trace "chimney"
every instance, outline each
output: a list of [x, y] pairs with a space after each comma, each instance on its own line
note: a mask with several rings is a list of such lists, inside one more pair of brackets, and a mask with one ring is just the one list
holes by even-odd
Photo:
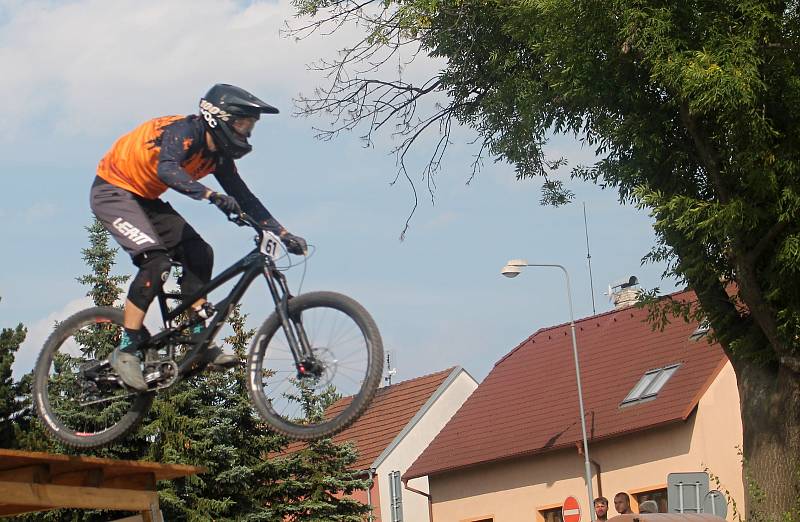
[[622, 309], [636, 304], [639, 300], [641, 290], [638, 287], [638, 278], [635, 276], [630, 276], [629, 278], [618, 281], [609, 285], [609, 295], [614, 305], [615, 309]]

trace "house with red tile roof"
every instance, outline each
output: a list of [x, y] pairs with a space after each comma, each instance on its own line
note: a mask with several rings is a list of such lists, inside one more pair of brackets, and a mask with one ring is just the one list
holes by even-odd
[[[374, 480], [370, 491], [356, 492], [353, 497], [373, 507], [373, 514], [369, 522], [429, 521], [428, 485], [427, 476], [411, 480], [406, 489], [400, 478], [478, 386], [473, 377], [461, 367], [453, 368], [380, 388], [368, 409], [354, 424], [334, 437], [336, 443], [352, 442], [358, 450], [358, 458], [352, 469], [363, 471]], [[347, 406], [352, 397], [346, 397], [331, 406], [329, 414]], [[292, 443], [285, 452], [297, 451], [304, 443]]]
[[[634, 511], [643, 500], [656, 500], [662, 511], [666, 508], [667, 473], [708, 470], [719, 478], [717, 489], [726, 490], [742, 509], [744, 495], [741, 460], [742, 431], [737, 383], [731, 366], [719, 345], [709, 344], [698, 325], [675, 318], [661, 331], [653, 330], [647, 320], [647, 310], [623, 305], [614, 310], [575, 322], [594, 496], [606, 496], [610, 502], [609, 517], [615, 515], [613, 496], [618, 492], [628, 492]], [[428, 477], [433, 521], [471, 522], [562, 521], [561, 505], [568, 495], [578, 499], [583, 521], [589, 521], [591, 505], [587, 493], [577, 387], [569, 323], [540, 329], [496, 363], [491, 372], [403, 476], [404, 481]], [[696, 297], [690, 292], [679, 292], [666, 298], [692, 302]]]

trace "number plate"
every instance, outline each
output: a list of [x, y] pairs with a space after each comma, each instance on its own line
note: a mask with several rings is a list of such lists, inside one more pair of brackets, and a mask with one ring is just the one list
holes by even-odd
[[281, 256], [281, 248], [282, 244], [279, 238], [274, 234], [268, 231], [264, 231], [261, 244], [261, 252], [270, 257], [271, 259], [276, 260]]

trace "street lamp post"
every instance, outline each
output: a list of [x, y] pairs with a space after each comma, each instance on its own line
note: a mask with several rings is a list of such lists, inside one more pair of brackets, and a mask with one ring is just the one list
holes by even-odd
[[511, 259], [503, 268], [501, 272], [504, 276], [511, 278], [515, 277], [520, 274], [524, 267], [544, 267], [557, 268], [563, 271], [565, 277], [568, 302], [569, 306], [571, 334], [579, 404], [583, 446], [585, 461], [585, 478], [588, 496], [590, 519], [595, 522], [596, 518], [593, 504], [594, 500], [586, 427], [583, 398], [576, 337], [571, 289], [569, 274], [564, 266], [557, 264], [539, 264], [529, 263], [525, 260], [521, 259]]

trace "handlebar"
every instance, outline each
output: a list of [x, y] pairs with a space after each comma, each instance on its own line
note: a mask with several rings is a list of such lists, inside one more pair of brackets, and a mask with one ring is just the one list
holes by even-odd
[[[249, 215], [243, 212], [232, 214], [227, 215], [228, 220], [240, 226], [248, 226], [259, 232], [259, 238], [263, 237], [262, 232], [267, 232], [275, 236], [279, 241], [283, 242], [283, 238], [279, 231], [269, 229], [271, 228], [266, 227]], [[307, 249], [302, 255], [308, 257]], [[287, 249], [287, 254], [289, 253]]]

